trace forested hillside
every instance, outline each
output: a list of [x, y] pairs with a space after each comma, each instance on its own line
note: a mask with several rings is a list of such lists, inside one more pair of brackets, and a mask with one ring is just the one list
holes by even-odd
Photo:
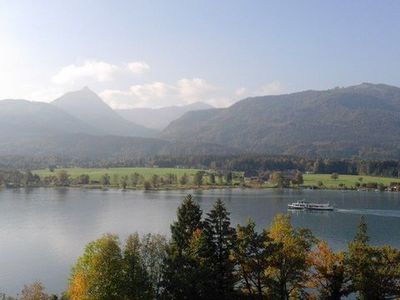
[[348, 157], [357, 156], [365, 158], [398, 158], [400, 142], [400, 89], [389, 85], [364, 83], [360, 85], [344, 88], [339, 88], [323, 91], [307, 91], [286, 95], [257, 97], [245, 99], [227, 108], [221, 109], [190, 112], [168, 126], [163, 132], [162, 137], [166, 139], [216, 143], [239, 148], [246, 152], [328, 157]]

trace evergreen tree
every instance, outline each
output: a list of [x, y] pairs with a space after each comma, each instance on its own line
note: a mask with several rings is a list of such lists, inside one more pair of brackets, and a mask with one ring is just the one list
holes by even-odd
[[363, 245], [367, 245], [369, 241], [369, 237], [367, 231], [367, 224], [365, 220], [364, 216], [361, 216], [358, 226], [358, 230], [355, 236], [354, 241], [355, 243], [359, 243]]
[[235, 232], [234, 228], [231, 227], [229, 213], [226, 209], [224, 204], [219, 198], [207, 216], [204, 227], [204, 237], [203, 254], [205, 261], [205, 263], [208, 267], [208, 280], [209, 278], [208, 288], [212, 288], [213, 292], [209, 299], [231, 299], [233, 294], [235, 279], [233, 275], [234, 265], [231, 256], [234, 244]]
[[201, 220], [202, 216], [202, 212], [198, 204], [194, 202], [192, 196], [188, 194], [177, 211], [177, 220], [171, 226], [171, 243], [167, 250], [167, 255], [164, 264], [162, 287], [162, 299], [177, 299], [188, 300], [205, 299], [202, 295], [203, 288], [201, 288], [203, 276], [199, 261], [192, 255], [191, 247], [196, 232], [202, 231], [203, 225]]
[[177, 211], [177, 221], [173, 222], [171, 226], [171, 236], [172, 242], [175, 246], [180, 255], [181, 254], [184, 253], [188, 248], [192, 236], [196, 229], [202, 229], [202, 211], [197, 203], [196, 204], [190, 194], [185, 197], [183, 202]]

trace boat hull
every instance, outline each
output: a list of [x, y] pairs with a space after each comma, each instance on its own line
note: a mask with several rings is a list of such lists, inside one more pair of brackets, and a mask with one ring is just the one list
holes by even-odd
[[297, 202], [289, 204], [288, 205], [288, 209], [294, 210], [298, 210], [317, 211], [333, 211], [334, 209], [333, 207], [328, 204], [323, 204], [313, 203], [302, 201], [301, 202]]

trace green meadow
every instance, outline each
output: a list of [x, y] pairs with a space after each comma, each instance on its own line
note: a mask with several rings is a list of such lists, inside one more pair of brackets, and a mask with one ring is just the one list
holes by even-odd
[[52, 172], [48, 169], [36, 170], [32, 172], [37, 174], [41, 177], [43, 177], [57, 174], [57, 171], [64, 170], [70, 175], [72, 179], [76, 178], [80, 175], [85, 174], [89, 175], [91, 180], [100, 180], [101, 176], [107, 173], [111, 178], [116, 175], [120, 177], [126, 175], [128, 176], [132, 174], [137, 173], [143, 176], [147, 179], [154, 175], [164, 176], [168, 174], [174, 174], [179, 177], [186, 173], [188, 176], [193, 175], [200, 170], [196, 169], [167, 168], [133, 168], [124, 167], [120, 168], [61, 168], [57, 169]]
[[[175, 174], [178, 178], [185, 174], [192, 177], [199, 169], [164, 168], [124, 167], [120, 168], [60, 168], [53, 171], [53, 172], [47, 169], [36, 170], [32, 172], [43, 178], [52, 175], [56, 175], [60, 170], [64, 170], [69, 174], [71, 179], [74, 179], [83, 174], [89, 175], [91, 181], [99, 181], [102, 175], [107, 174], [112, 178], [115, 176], [119, 177], [136, 173], [142, 176], [146, 179], [151, 179], [152, 175], [164, 176], [168, 174]], [[378, 177], [374, 176], [348, 175], [338, 175], [338, 179], [332, 179], [330, 174], [303, 174], [304, 183], [303, 186], [319, 186], [322, 181], [323, 188], [334, 189], [344, 187], [355, 187], [357, 182], [361, 185], [364, 183], [374, 183], [388, 185], [392, 182], [400, 182], [399, 178]], [[261, 187], [274, 187], [270, 184], [265, 184]]]
[[303, 177], [305, 186], [317, 186], [320, 181], [327, 188], [337, 188], [341, 184], [347, 187], [354, 187], [358, 181], [361, 185], [363, 183], [376, 183], [381, 184], [388, 185], [392, 182], [400, 182], [400, 179], [396, 178], [380, 177], [373, 176], [353, 175], [338, 175], [338, 179], [332, 179], [330, 174], [304, 174]]

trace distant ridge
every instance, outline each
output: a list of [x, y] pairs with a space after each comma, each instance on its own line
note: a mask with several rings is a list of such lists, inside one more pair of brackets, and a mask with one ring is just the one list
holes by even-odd
[[95, 93], [86, 87], [78, 91], [70, 92], [53, 101], [52, 104], [60, 108], [71, 115], [97, 129], [104, 134], [127, 136], [150, 137], [156, 135], [157, 131], [139, 125], [124, 119], [114, 111]]
[[161, 136], [166, 139], [180, 141], [210, 142], [242, 149], [242, 151], [275, 154], [301, 155], [338, 158], [358, 156], [364, 158], [400, 158], [400, 88], [382, 84], [363, 83], [359, 85], [322, 91], [307, 91], [284, 95], [255, 97], [242, 100], [227, 108], [192, 112], [188, 112], [179, 119], [173, 122], [162, 132]]
[[161, 130], [167, 127], [169, 123], [181, 117], [185, 112], [209, 109], [215, 108], [208, 104], [201, 102], [197, 102], [188, 105], [180, 106], [172, 106], [155, 109], [149, 108], [136, 108], [130, 109], [116, 110], [121, 116], [127, 120], [131, 121], [146, 127]]
[[[55, 156], [70, 161], [116, 160], [120, 161], [137, 159], [157, 155], [198, 155], [203, 154], [227, 155], [240, 153], [235, 149], [210, 143], [196, 143], [174, 142], [153, 138], [127, 136], [134, 133], [128, 131], [127, 135], [110, 134], [110, 127], [121, 124], [118, 114], [114, 124], [108, 108], [101, 105], [96, 98], [91, 95], [92, 91], [84, 90], [84, 92], [72, 93], [73, 98], [61, 98], [59, 105], [23, 100], [0, 100], [0, 157], [17, 156], [27, 159], [38, 159], [42, 162], [51, 162]], [[96, 107], [93, 112], [99, 113], [87, 116], [73, 110], [76, 107], [67, 107], [73, 104], [80, 105], [80, 99], [84, 99], [85, 113], [89, 113], [90, 104]], [[100, 126], [92, 120], [99, 116], [103, 118], [105, 127]], [[132, 129], [132, 124], [122, 119], [122, 124], [126, 124], [128, 130]], [[65, 111], [61, 106], [66, 107], [70, 111], [75, 112], [76, 117]], [[90, 97], [81, 98], [84, 93], [88, 93]]]
[[23, 136], [27, 137], [69, 134], [78, 133], [84, 133], [98, 135], [100, 131], [84, 122], [72, 116], [61, 109], [48, 103], [34, 102], [23, 100], [8, 99], [0, 101], [0, 137], [5, 140], [8, 138], [16, 139]]

